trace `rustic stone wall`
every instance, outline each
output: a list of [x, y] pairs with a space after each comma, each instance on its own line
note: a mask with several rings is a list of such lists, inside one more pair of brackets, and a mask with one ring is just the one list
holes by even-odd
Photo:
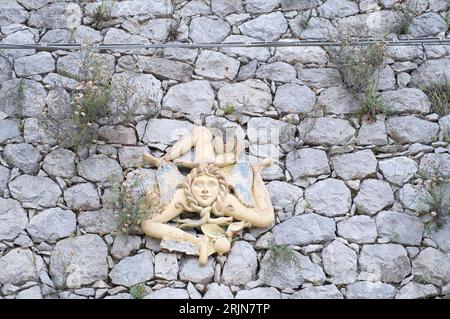
[[[450, 174], [449, 134], [450, 115], [436, 113], [436, 108], [423, 89], [450, 83], [450, 46], [388, 46], [377, 89], [389, 112], [380, 112], [372, 122], [359, 114], [360, 104], [348, 90], [326, 47], [310, 47], [191, 49], [124, 49], [97, 53], [99, 64], [115, 83], [125, 80], [143, 104], [130, 123], [114, 127], [99, 124], [99, 139], [92, 147], [77, 150], [60, 147], [51, 133], [40, 128], [38, 118], [43, 109], [61, 110], [70, 104], [70, 92], [75, 90], [84, 55], [76, 51], [1, 50], [0, 60], [0, 298], [133, 298], [130, 289], [143, 282], [146, 298], [412, 298], [450, 296], [450, 225], [448, 214], [450, 187], [446, 180]], [[396, 33], [401, 27], [404, 11], [413, 14], [402, 37], [449, 36], [450, 7], [447, 0], [324, 0], [126, 0], [113, 4], [106, 20], [99, 24], [95, 14], [99, 1], [2, 0], [0, 7], [0, 43], [15, 44], [52, 43], [110, 43], [227, 42], [331, 38], [357, 31], [360, 35], [371, 36]], [[160, 251], [158, 242], [135, 233], [127, 238], [115, 235], [115, 218], [110, 207], [112, 193], [109, 178], [113, 175], [124, 181], [134, 178], [144, 151], [163, 152], [174, 140], [173, 130], [189, 129], [195, 124], [216, 128], [230, 127], [247, 136], [249, 160], [271, 155], [277, 164], [263, 173], [277, 213], [276, 225], [265, 229], [251, 229], [235, 242], [229, 256], [210, 258], [206, 267], [200, 267], [195, 257]], [[139, 169], [147, 184], [153, 184], [156, 170], [146, 167]], [[406, 11], [394, 9], [399, 2]], [[273, 131], [279, 138], [269, 138]]]

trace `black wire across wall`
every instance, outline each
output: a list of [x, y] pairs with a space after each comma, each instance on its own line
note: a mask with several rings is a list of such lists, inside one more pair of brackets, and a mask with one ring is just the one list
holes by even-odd
[[[64, 44], [58, 43], [14, 44], [0, 43], [0, 49], [36, 49], [42, 51], [67, 50], [77, 50], [81, 49], [98, 50], [106, 50], [123, 49], [127, 50], [134, 49], [169, 48], [211, 48], [234, 47], [291, 47], [314, 46], [342, 46], [346, 43], [340, 41], [314, 40], [300, 40], [296, 41], [271, 41], [249, 42], [208, 43], [138, 43], [116, 44]], [[450, 39], [436, 38], [413, 38], [393, 40], [384, 40], [367, 38], [363, 39], [352, 40], [350, 45], [365, 45], [377, 43], [381, 43], [387, 46], [418, 46], [441, 45], [450, 45]]]

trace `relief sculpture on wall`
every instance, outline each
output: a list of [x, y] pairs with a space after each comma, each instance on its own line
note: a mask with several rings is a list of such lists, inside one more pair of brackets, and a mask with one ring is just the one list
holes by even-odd
[[[173, 145], [163, 157], [156, 157], [148, 153], [144, 154], [144, 160], [153, 166], [157, 168], [157, 184], [160, 195], [160, 200], [164, 207], [163, 211], [150, 217], [141, 224], [142, 229], [146, 235], [159, 239], [188, 243], [196, 248], [200, 264], [205, 265], [209, 256], [215, 253], [222, 255], [230, 250], [233, 236], [244, 228], [251, 227], [268, 227], [274, 222], [274, 211], [269, 194], [261, 177], [261, 170], [273, 164], [271, 159], [266, 159], [256, 164], [251, 164], [239, 161], [240, 156], [245, 147], [245, 142], [236, 138], [227, 140], [225, 144], [222, 139], [214, 136], [207, 127], [196, 126], [192, 131], [185, 135]], [[191, 162], [181, 158], [184, 154], [194, 151], [194, 158]], [[185, 177], [178, 168], [188, 169], [190, 171]], [[179, 218], [183, 214], [194, 214], [192, 218]], [[198, 233], [192, 232], [193, 228], [197, 229]]]

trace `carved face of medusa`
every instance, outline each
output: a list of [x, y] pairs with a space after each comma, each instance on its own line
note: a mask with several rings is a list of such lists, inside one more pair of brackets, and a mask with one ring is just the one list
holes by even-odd
[[204, 207], [208, 207], [212, 205], [216, 200], [220, 190], [220, 185], [218, 179], [214, 177], [210, 176], [206, 174], [203, 174], [195, 177], [192, 182], [191, 187], [192, 194], [197, 202], [198, 202], [199, 206]]

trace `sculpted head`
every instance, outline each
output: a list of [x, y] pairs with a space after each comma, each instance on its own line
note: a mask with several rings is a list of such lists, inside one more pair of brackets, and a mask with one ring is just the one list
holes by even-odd
[[212, 206], [216, 210], [220, 209], [221, 200], [225, 195], [228, 189], [224, 176], [219, 168], [212, 164], [203, 164], [198, 167], [193, 169], [187, 176], [182, 186], [184, 188], [187, 200], [192, 211], [197, 211], [203, 208]]
[[214, 177], [204, 174], [202, 175], [199, 175], [193, 179], [191, 186], [191, 190], [193, 195], [199, 206], [204, 207], [208, 207], [212, 205], [216, 200], [220, 189], [220, 185], [218, 179]]

